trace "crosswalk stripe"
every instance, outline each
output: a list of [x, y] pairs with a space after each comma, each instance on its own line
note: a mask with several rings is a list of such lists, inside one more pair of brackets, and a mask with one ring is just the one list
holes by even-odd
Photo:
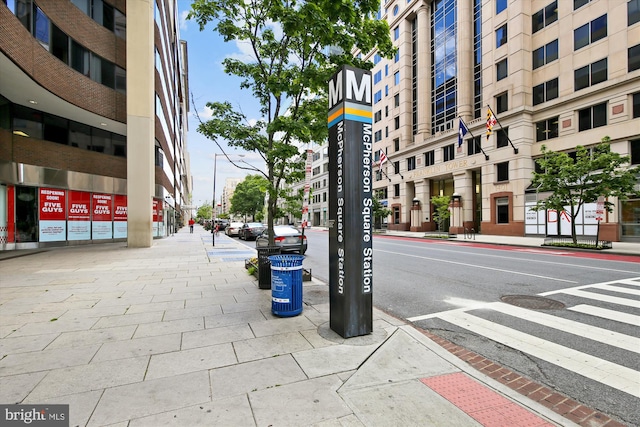
[[582, 304], [571, 307], [567, 309], [574, 311], [611, 320], [624, 323], [630, 324], [634, 326], [640, 326], [640, 316], [616, 311], [585, 304]]
[[592, 287], [599, 289], [608, 290], [616, 292], [623, 293], [640, 296], [640, 290], [632, 289], [623, 287], [607, 285], [595, 285]]
[[515, 317], [520, 318], [545, 326], [566, 332], [606, 344], [634, 352], [640, 354], [640, 338], [627, 335], [601, 328], [585, 324], [560, 317], [534, 311], [502, 303], [495, 303], [490, 305], [490, 309]]
[[477, 317], [466, 313], [454, 313], [450, 312], [441, 314], [441, 319], [478, 334], [561, 367], [577, 373], [583, 376], [627, 393], [640, 399], [640, 373], [634, 370], [551, 342]]
[[593, 299], [600, 301], [606, 302], [638, 308], [640, 308], [640, 301], [638, 301], [617, 297], [611, 296], [603, 294], [590, 292], [586, 292], [582, 290], [576, 289], [566, 289], [556, 293], [561, 293], [568, 294], [584, 298]]

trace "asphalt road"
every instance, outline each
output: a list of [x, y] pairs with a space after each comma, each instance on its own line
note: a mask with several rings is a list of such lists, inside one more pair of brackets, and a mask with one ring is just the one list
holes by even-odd
[[[505, 247], [469, 243], [377, 236], [374, 240], [374, 305], [396, 316], [411, 321], [418, 327], [428, 330], [630, 425], [640, 424], [640, 263], [620, 261], [624, 258], [599, 253], [596, 258], [582, 252], [537, 248]], [[328, 282], [328, 235], [326, 231], [311, 230], [307, 232], [309, 247], [304, 263], [316, 278]]]

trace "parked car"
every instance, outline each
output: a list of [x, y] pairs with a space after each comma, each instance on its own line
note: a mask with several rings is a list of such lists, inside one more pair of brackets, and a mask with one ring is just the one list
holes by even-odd
[[224, 219], [216, 219], [215, 222], [218, 226], [219, 231], [224, 231], [227, 227], [229, 224], [228, 220]]
[[234, 236], [238, 236], [238, 232], [241, 227], [242, 227], [243, 223], [241, 222], [230, 222], [228, 226], [227, 226], [225, 230], [225, 234], [232, 237]]
[[238, 238], [245, 240], [255, 240], [266, 228], [262, 223], [252, 222], [250, 223], [244, 223], [238, 232]]
[[[276, 225], [274, 228], [274, 245], [280, 247], [282, 252], [291, 252], [303, 254], [307, 251], [307, 237], [302, 235], [301, 230], [289, 225]], [[256, 239], [256, 247], [264, 247], [269, 245], [269, 238], [268, 229], [265, 229]]]

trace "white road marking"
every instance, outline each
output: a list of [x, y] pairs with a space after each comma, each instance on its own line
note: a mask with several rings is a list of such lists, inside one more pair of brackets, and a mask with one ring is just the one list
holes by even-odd
[[583, 304], [567, 308], [570, 310], [593, 316], [595, 316], [623, 323], [630, 324], [634, 326], [640, 326], [640, 316], [622, 312], [620, 312], [603, 308], [584, 304]]
[[567, 294], [584, 298], [590, 299], [594, 299], [599, 301], [608, 302], [612, 303], [631, 307], [640, 308], [640, 301], [626, 299], [593, 292], [587, 292], [582, 290], [576, 289], [567, 289], [560, 292], [553, 291], [554, 294], [560, 293]]
[[640, 290], [633, 289], [622, 287], [603, 284], [604, 285], [595, 285], [592, 287], [599, 289], [607, 290], [620, 293], [624, 293], [633, 295], [640, 296]]
[[575, 335], [634, 352], [640, 354], [640, 338], [634, 337], [605, 329], [555, 316], [502, 303], [493, 303], [487, 308], [512, 316]]
[[634, 370], [548, 341], [462, 312], [448, 312], [441, 314], [440, 318], [448, 322], [500, 343], [579, 374], [585, 377], [617, 389], [636, 397], [640, 398], [640, 373]]
[[578, 282], [569, 280], [551, 277], [520, 272], [504, 269], [489, 267], [461, 262], [459, 262], [443, 259], [427, 257], [416, 255], [396, 252], [388, 251], [377, 249], [376, 252], [381, 252], [405, 256], [406, 257], [411, 257], [428, 260], [436, 261], [440, 263], [447, 263], [480, 269], [484, 269], [489, 270], [502, 272], [511, 274], [520, 275], [545, 279], [570, 283], [578, 283]]

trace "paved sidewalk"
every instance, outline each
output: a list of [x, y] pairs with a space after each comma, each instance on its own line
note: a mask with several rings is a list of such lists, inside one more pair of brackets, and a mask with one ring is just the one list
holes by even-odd
[[258, 289], [257, 281], [245, 271], [243, 260], [253, 254], [246, 247], [221, 234], [212, 248], [211, 235], [197, 225], [192, 235], [186, 227], [172, 237], [155, 241], [152, 248], [130, 249], [121, 243], [62, 248], [0, 261], [0, 403], [69, 403], [72, 426], [324, 426], [512, 426], [575, 425], [569, 420], [476, 369], [409, 325], [374, 308], [374, 333], [345, 340], [329, 329], [328, 285], [316, 281], [304, 283], [304, 311], [299, 317], [279, 318], [271, 314], [271, 291]]

